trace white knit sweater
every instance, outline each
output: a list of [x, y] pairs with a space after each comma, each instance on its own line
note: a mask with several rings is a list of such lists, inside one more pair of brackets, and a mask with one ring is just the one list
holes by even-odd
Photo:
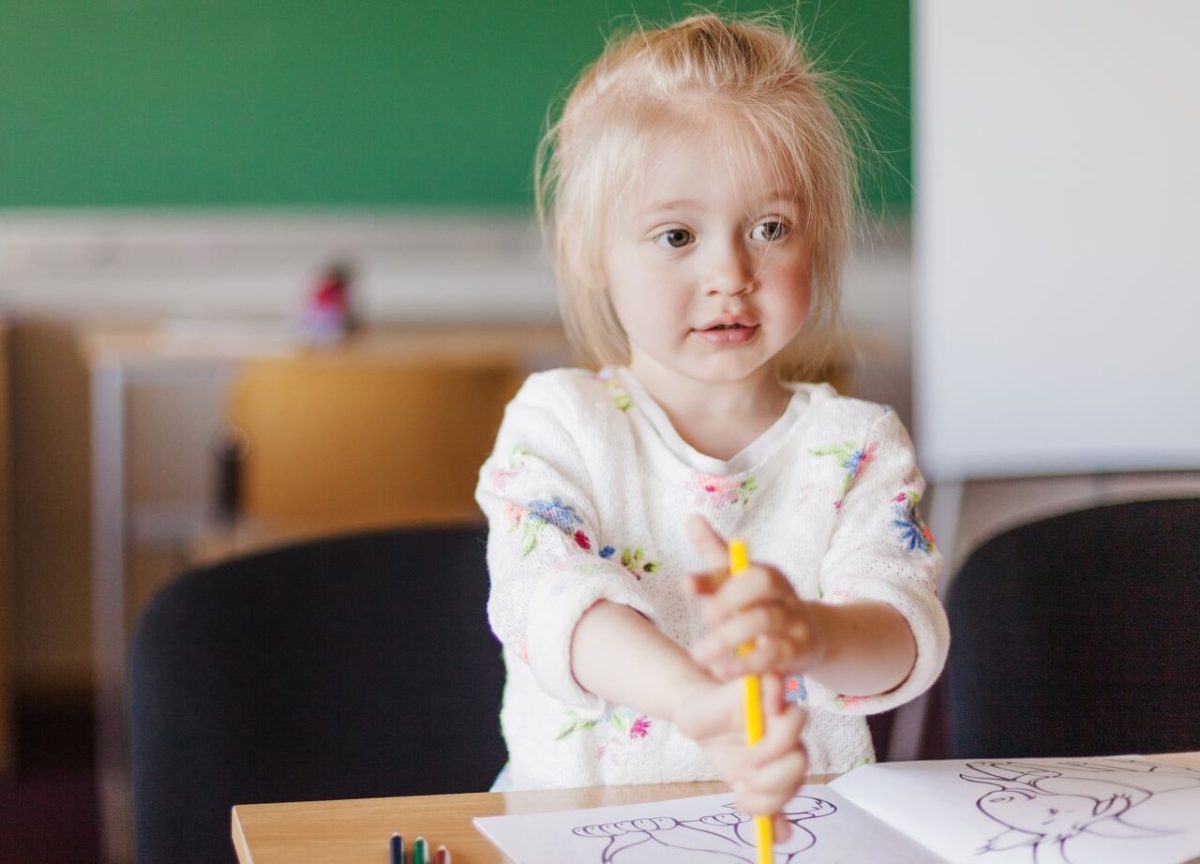
[[704, 632], [697, 603], [680, 589], [683, 575], [704, 569], [683, 528], [687, 513], [701, 512], [722, 535], [746, 538], [752, 559], [775, 565], [791, 580], [800, 596], [834, 603], [866, 598], [889, 603], [906, 617], [917, 643], [917, 662], [906, 682], [887, 694], [866, 698], [841, 697], [801, 678], [787, 679], [788, 697], [806, 704], [811, 716], [803, 734], [814, 773], [843, 772], [874, 757], [864, 716], [902, 704], [930, 687], [942, 668], [950, 638], [944, 613], [934, 591], [940, 556], [915, 509], [924, 487], [908, 436], [890, 408], [839, 396], [827, 385], [792, 384], [793, 397], [785, 415], [755, 442], [727, 463], [697, 452], [678, 436], [664, 413], [626, 369], [586, 370], [560, 369], [531, 376], [507, 408], [493, 454], [482, 467], [476, 496], [490, 524], [488, 558], [492, 584], [487, 613], [503, 646], [508, 678], [500, 720], [509, 750], [512, 789], [715, 779], [701, 749], [669, 723], [605, 701], [579, 687], [570, 670], [569, 645], [580, 616], [600, 598], [631, 606], [685, 648]]

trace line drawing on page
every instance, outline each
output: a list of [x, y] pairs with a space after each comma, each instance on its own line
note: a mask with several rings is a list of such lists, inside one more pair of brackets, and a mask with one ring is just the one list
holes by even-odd
[[[643, 862], [707, 862], [713, 864], [737, 863], [756, 864], [755, 839], [752, 817], [737, 810], [732, 803], [726, 803], [724, 811], [681, 821], [671, 817], [647, 817], [574, 827], [573, 835], [607, 841], [600, 850], [600, 864], [639, 864]], [[793, 826], [792, 838], [776, 844], [773, 850], [773, 864], [790, 864], [818, 842], [816, 835], [801, 823], [830, 815], [838, 810], [830, 801], [810, 796], [796, 796], [785, 808], [784, 815]]]
[[959, 776], [966, 781], [991, 787], [976, 800], [978, 811], [1005, 828], [976, 851], [980, 854], [1028, 848], [1033, 864], [1075, 864], [1069, 854], [1069, 843], [1086, 834], [1118, 840], [1133, 840], [1164, 836], [1175, 831], [1138, 824], [1129, 818], [1132, 812], [1161, 794], [1185, 791], [1195, 794], [1200, 809], [1200, 770], [1136, 759], [1110, 758], [1106, 759], [1062, 760], [1051, 764], [1014, 761], [972, 761]]

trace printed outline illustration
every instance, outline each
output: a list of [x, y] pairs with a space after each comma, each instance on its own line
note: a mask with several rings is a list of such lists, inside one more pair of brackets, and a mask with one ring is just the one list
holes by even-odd
[[1161, 836], [1172, 832], [1137, 825], [1126, 818], [1133, 809], [1166, 792], [1200, 789], [1200, 770], [1136, 759], [1084, 759], [1042, 764], [1018, 761], [973, 761], [966, 764], [971, 773], [959, 773], [962, 780], [995, 787], [978, 798], [975, 805], [982, 814], [1008, 829], [992, 837], [976, 854], [1007, 851], [1028, 846], [1033, 864], [1071, 864], [1067, 842], [1085, 833], [1108, 838], [1130, 840]]
[[[616, 856], [628, 850], [650, 844], [660, 847], [659, 852], [669, 849], [704, 855], [693, 860], [708, 862], [741, 862], [755, 864], [755, 839], [751, 817], [737, 810], [732, 803], [726, 803], [727, 811], [684, 820], [667, 817], [646, 817], [575, 827], [571, 832], [577, 836], [609, 840], [599, 855], [601, 864], [619, 864]], [[797, 796], [788, 805], [783, 814], [793, 826], [792, 838], [775, 846], [774, 861], [791, 864], [797, 857], [817, 843], [817, 835], [799, 823], [830, 815], [838, 810], [830, 801], [810, 796]]]

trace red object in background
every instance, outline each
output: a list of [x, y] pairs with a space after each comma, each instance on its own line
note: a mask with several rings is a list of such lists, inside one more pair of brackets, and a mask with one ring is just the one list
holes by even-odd
[[342, 268], [336, 267], [323, 275], [313, 296], [313, 302], [318, 308], [329, 309], [345, 310], [348, 297], [348, 273]]
[[350, 271], [346, 266], [338, 264], [332, 267], [323, 274], [308, 299], [304, 317], [304, 327], [309, 336], [316, 341], [335, 341], [345, 336], [351, 330], [350, 291]]

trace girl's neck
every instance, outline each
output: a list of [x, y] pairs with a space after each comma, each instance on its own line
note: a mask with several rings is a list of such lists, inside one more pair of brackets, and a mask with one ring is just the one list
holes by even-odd
[[729, 460], [769, 429], [785, 413], [793, 392], [779, 382], [772, 370], [765, 367], [746, 379], [724, 382], [702, 381], [658, 370], [651, 364], [632, 363], [630, 368], [640, 384], [662, 409], [681, 438], [697, 451], [721, 460]]

